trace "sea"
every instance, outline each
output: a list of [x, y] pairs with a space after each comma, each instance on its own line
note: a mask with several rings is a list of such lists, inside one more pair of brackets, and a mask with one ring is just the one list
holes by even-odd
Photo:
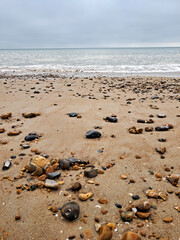
[[159, 48], [88, 48], [44, 49], [10, 49], [0, 50], [0, 74], [13, 74], [17, 75], [28, 74], [54, 74], [62, 76], [157, 76], [180, 77], [180, 47], [163, 47]]

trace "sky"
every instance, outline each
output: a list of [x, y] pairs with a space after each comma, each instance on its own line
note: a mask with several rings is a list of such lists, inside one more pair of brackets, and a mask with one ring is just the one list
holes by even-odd
[[42, 48], [101, 47], [132, 47], [175, 46], [180, 46], [180, 0], [0, 0], [0, 49], [27, 48]]

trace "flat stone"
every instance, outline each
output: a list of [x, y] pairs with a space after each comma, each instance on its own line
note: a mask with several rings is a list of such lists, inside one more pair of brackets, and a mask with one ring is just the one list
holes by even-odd
[[164, 114], [157, 114], [157, 117], [160, 118], [166, 118], [166, 115]]
[[56, 181], [48, 179], [46, 179], [45, 182], [45, 187], [53, 189], [57, 189], [59, 186], [59, 185]]
[[89, 139], [100, 138], [101, 137], [101, 133], [97, 131], [91, 130], [87, 132], [85, 136], [87, 136], [85, 137]]
[[30, 148], [30, 145], [24, 144], [22, 145], [21, 145], [23, 149], [27, 149]]
[[148, 219], [150, 217], [151, 213], [149, 212], [136, 212], [136, 214], [139, 218], [144, 219]]
[[169, 217], [165, 217], [164, 219], [163, 217], [163, 221], [167, 223], [169, 223], [173, 221], [173, 218]]
[[155, 130], [158, 131], [168, 131], [169, 129], [169, 127], [167, 126], [159, 126], [155, 127]]
[[71, 117], [77, 117], [78, 115], [78, 113], [73, 112], [68, 114], [70, 118]]
[[48, 179], [53, 179], [57, 178], [61, 176], [61, 173], [59, 172], [50, 172], [52, 173], [48, 173], [47, 176]]

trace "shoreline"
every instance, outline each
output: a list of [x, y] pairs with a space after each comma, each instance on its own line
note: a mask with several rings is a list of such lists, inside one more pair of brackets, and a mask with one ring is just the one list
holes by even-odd
[[[98, 239], [99, 233], [95, 231], [96, 217], [100, 224], [115, 223], [116, 229], [112, 231], [113, 235], [112, 240], [120, 239], [127, 230], [138, 233], [142, 239], [162, 239], [177, 240], [179, 236], [179, 212], [175, 209], [176, 203], [179, 207], [179, 186], [173, 186], [167, 179], [168, 175], [180, 174], [179, 160], [180, 118], [180, 83], [179, 78], [157, 77], [107, 77], [100, 76], [94, 77], [60, 77], [56, 75], [48, 75], [0, 76], [0, 115], [8, 112], [12, 112], [12, 117], [6, 120], [0, 119], [0, 128], [4, 128], [5, 132], [0, 134], [1, 165], [13, 155], [17, 156], [12, 161], [12, 166], [6, 171], [1, 170], [0, 193], [0, 210], [2, 214], [0, 228], [1, 228], [0, 237], [7, 233], [4, 239], [37, 239], [41, 240], [48, 239], [68, 239], [73, 235], [77, 239]], [[21, 171], [35, 155], [39, 155], [47, 154], [49, 160], [56, 159], [66, 159], [73, 157], [88, 162], [102, 173], [91, 179], [84, 176], [84, 171], [92, 168], [77, 165], [76, 169], [62, 170], [55, 170], [62, 175], [55, 181], [60, 182], [57, 190], [49, 190], [43, 187], [28, 191], [19, 186], [33, 185], [43, 181], [26, 172], [20, 177]], [[128, 224], [121, 219], [120, 211], [132, 210], [140, 201], [149, 201], [152, 206], [150, 210], [151, 215], [146, 221], [136, 216]], [[69, 222], [63, 218], [60, 211], [53, 213], [48, 207], [55, 206], [60, 209], [68, 201], [76, 201], [80, 207], [80, 214], [76, 221]], [[32, 132], [36, 132], [40, 137], [37, 141], [29, 142], [30, 148], [22, 149], [21, 144], [28, 144], [23, 138]], [[98, 139], [86, 139], [84, 134], [88, 131], [97, 129], [103, 135]], [[149, 189], [154, 189], [156, 193], [163, 193], [163, 197], [148, 198], [145, 192]], [[173, 125], [173, 129], [163, 132], [155, 131], [155, 127], [168, 124]], [[82, 186], [81, 190], [74, 192], [67, 190], [74, 182], [80, 182]], [[94, 195], [86, 201], [79, 200], [78, 194], [90, 192]], [[144, 129], [142, 134], [131, 134], [128, 129], [133, 126]], [[41, 115], [30, 119], [23, 118], [22, 113], [38, 113]], [[108, 122], [103, 119], [109, 116], [116, 115], [118, 120], [116, 123]], [[139, 118], [146, 120], [150, 119], [154, 120], [152, 124], [136, 122]], [[17, 136], [7, 136], [9, 131], [21, 131]], [[77, 112], [80, 118], [72, 118], [67, 115], [72, 112]], [[166, 147], [166, 153], [160, 154], [155, 150]], [[167, 217], [172, 218], [172, 222], [167, 223], [162, 220]], [[98, 203], [100, 198], [107, 200], [107, 204]], [[139, 195], [139, 200], [133, 200], [132, 195]], [[167, 142], [159, 142], [158, 138], [166, 138]], [[145, 127], [153, 127], [152, 131], [145, 131]], [[158, 114], [166, 114], [165, 118], [159, 118]], [[119, 203], [123, 208], [119, 209], [114, 204]], [[15, 220], [16, 216], [20, 216], [19, 220]], [[18, 194], [18, 188], [22, 190]], [[8, 143], [2, 145], [3, 141]]]

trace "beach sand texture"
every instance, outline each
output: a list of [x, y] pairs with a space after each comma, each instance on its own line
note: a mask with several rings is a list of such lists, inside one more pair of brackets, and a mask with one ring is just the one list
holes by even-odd
[[[120, 239], [127, 230], [138, 233], [142, 239], [159, 239], [178, 240], [180, 236], [180, 191], [178, 178], [180, 174], [180, 79], [160, 77], [124, 77], [111, 78], [107, 77], [63, 78], [51, 75], [23, 76], [2, 76], [0, 78], [0, 115], [11, 112], [12, 116], [7, 119], [0, 119], [0, 129], [4, 129], [0, 135], [0, 163], [1, 167], [0, 182], [0, 239], [8, 240], [41, 240], [50, 239], [55, 240], [76, 239], [98, 239], [99, 234], [95, 229], [95, 223], [103, 224], [114, 223], [117, 228], [111, 230], [113, 235], [112, 240]], [[61, 172], [61, 176], [54, 180], [59, 184], [58, 189], [51, 190], [43, 185], [45, 181], [40, 181], [37, 176], [31, 176], [31, 173], [21, 171], [36, 154], [40, 155], [47, 154], [49, 162], [53, 159], [56, 167], [54, 171]], [[149, 201], [151, 205], [149, 218], [145, 220], [135, 214], [131, 222], [122, 221], [120, 212], [131, 211], [142, 201]], [[55, 208], [54, 213], [50, 210], [51, 206], [59, 208], [71, 201], [79, 203], [80, 211], [78, 218], [71, 222], [63, 218], [60, 211]], [[76, 165], [67, 170], [59, 169], [59, 159], [67, 159], [73, 157], [90, 163], [90, 165]], [[94, 139], [88, 139], [84, 136], [88, 130], [96, 130], [102, 134], [100, 138]], [[84, 171], [89, 170], [93, 167], [99, 170], [97, 176], [93, 178], [84, 177]], [[40, 139], [28, 142], [23, 139], [31, 132], [36, 132]], [[3, 163], [13, 155], [17, 156], [11, 160], [12, 166], [7, 170], [2, 170]], [[70, 191], [70, 186], [76, 182], [81, 183], [82, 187], [79, 191]], [[141, 134], [133, 134], [128, 131], [133, 126], [144, 129]], [[85, 201], [81, 201], [78, 196], [81, 193], [90, 193], [94, 194]], [[154, 127], [172, 124], [168, 131], [156, 131]], [[22, 113], [39, 113], [40, 115], [33, 118], [23, 118]], [[156, 191], [157, 197], [147, 197], [147, 189]], [[115, 115], [119, 121], [115, 123], [103, 119]], [[166, 179], [174, 173], [177, 179], [176, 184]], [[146, 120], [153, 119], [152, 123], [138, 123], [137, 119]], [[77, 112], [79, 117], [69, 117], [68, 113]], [[29, 144], [30, 148], [22, 149], [22, 144]], [[107, 200], [107, 204], [100, 204], [99, 199]], [[145, 131], [146, 127], [153, 127], [152, 132]], [[165, 138], [167, 142], [159, 142], [158, 138]], [[157, 150], [163, 151], [164, 146], [167, 152], [160, 154]], [[139, 199], [133, 200], [132, 196], [134, 195], [138, 195]], [[19, 135], [13, 136], [8, 132], [15, 132]], [[117, 208], [114, 204], [120, 204], [123, 208]], [[168, 222], [164, 222], [164, 218], [171, 218]], [[29, 187], [32, 185], [40, 187]]]

